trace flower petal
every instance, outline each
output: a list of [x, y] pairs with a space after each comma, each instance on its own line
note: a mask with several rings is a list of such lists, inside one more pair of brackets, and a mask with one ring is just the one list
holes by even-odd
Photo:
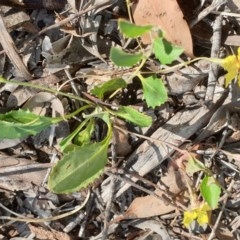
[[197, 222], [201, 225], [208, 224], [209, 223], [209, 219], [208, 212], [206, 211], [199, 211], [198, 213]]
[[213, 209], [207, 204], [209, 203], [204, 202], [206, 203], [203, 203], [202, 207], [201, 205], [201, 211], [210, 211]]
[[185, 211], [184, 214], [183, 223], [186, 228], [190, 228], [189, 227], [193, 220], [195, 220], [197, 217], [197, 212], [195, 211]]
[[233, 55], [232, 55], [223, 59], [221, 64], [223, 68], [227, 71], [227, 74], [225, 76], [225, 86], [228, 86], [231, 81], [236, 77], [238, 73], [239, 65], [237, 56]]
[[227, 87], [232, 81], [236, 76], [238, 74], [233, 72], [227, 72], [229, 73], [225, 74], [225, 87]]
[[237, 57], [235, 55], [231, 55], [227, 57], [223, 59], [222, 58], [222, 62], [221, 64], [225, 70], [230, 71], [236, 71], [238, 69], [237, 62]]

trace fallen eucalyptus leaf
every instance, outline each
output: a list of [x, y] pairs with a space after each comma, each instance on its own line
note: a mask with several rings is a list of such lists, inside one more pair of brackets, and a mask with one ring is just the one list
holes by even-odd
[[[140, 0], [133, 3], [132, 5], [133, 13], [133, 17], [135, 24], [140, 25], [147, 25], [149, 24], [157, 27], [161, 30], [165, 32], [167, 40], [176, 45], [182, 47], [187, 55], [193, 56], [193, 47], [191, 35], [188, 25], [184, 18], [183, 14], [176, 0]], [[146, 34], [142, 36], [142, 42], [145, 44], [151, 44], [152, 40], [150, 36]]]

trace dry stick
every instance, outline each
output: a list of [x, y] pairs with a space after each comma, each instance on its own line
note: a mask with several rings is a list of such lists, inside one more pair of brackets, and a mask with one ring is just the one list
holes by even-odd
[[227, 2], [227, 0], [213, 0], [212, 4], [206, 8], [201, 12], [198, 14], [197, 18], [194, 19], [190, 24], [190, 26], [191, 28], [199, 22], [208, 15]]
[[182, 237], [186, 237], [185, 239], [199, 240], [203, 240], [203, 238], [201, 237], [194, 236], [193, 233], [189, 233], [184, 231], [181, 229], [177, 228], [173, 228], [173, 232], [180, 235]]
[[[219, 56], [219, 52], [221, 43], [222, 29], [222, 21], [223, 17], [224, 16], [221, 15], [217, 16], [213, 26], [213, 38], [211, 52], [211, 58], [216, 58]], [[219, 65], [215, 63], [211, 63], [210, 68], [210, 70], [208, 80], [208, 84], [206, 93], [205, 98], [206, 103], [212, 103], [213, 98], [218, 75]]]
[[24, 65], [22, 60], [17, 52], [17, 50], [14, 43], [5, 26], [2, 16], [0, 14], [0, 42], [5, 52], [14, 66], [17, 71], [17, 73], [21, 76], [26, 80], [30, 80], [33, 78], [31, 74], [29, 72], [25, 65]]
[[[49, 175], [50, 175], [51, 169], [50, 167], [48, 170], [47, 168], [47, 173], [46, 173], [41, 185], [42, 186], [43, 186], [47, 183]], [[57, 154], [55, 153], [54, 152], [51, 158], [50, 163], [51, 164], [54, 166], [57, 162], [58, 159], [56, 158]]]
[[217, 234], [215, 234], [219, 225], [222, 215], [226, 205], [229, 194], [229, 193], [231, 190], [235, 182], [235, 180], [232, 180], [230, 184], [229, 185], [228, 189], [227, 190], [227, 194], [226, 192], [223, 198], [224, 198], [224, 201], [220, 212], [215, 223], [213, 229], [212, 227], [212, 231], [209, 237], [208, 236], [208, 240], [212, 240], [215, 236]]
[[211, 13], [218, 15], [228, 16], [238, 18], [240, 18], [240, 14], [238, 13], [226, 12], [218, 11], [214, 11]]
[[110, 185], [111, 183], [110, 191], [109, 193], [110, 197], [106, 205], [104, 220], [104, 228], [102, 232], [102, 236], [101, 239], [103, 240], [107, 239], [109, 226], [109, 222], [110, 216], [112, 205], [114, 198], [115, 194], [116, 190], [115, 192], [116, 181], [115, 177], [112, 177]]
[[[109, 193], [110, 197], [107, 203], [106, 204], [104, 219], [104, 227], [102, 233], [102, 240], [103, 240], [107, 239], [109, 227], [109, 223], [111, 210], [112, 206], [116, 191], [116, 180], [113, 176], [110, 183], [110, 189]], [[111, 150], [112, 154], [112, 159], [113, 167], [116, 167], [116, 151], [115, 144], [112, 144]]]
[[83, 238], [84, 236], [84, 232], [86, 228], [88, 221], [93, 205], [95, 195], [92, 191], [90, 197], [90, 198], [86, 207], [85, 213], [85, 217], [83, 221], [80, 226], [79, 233], [78, 231], [78, 236], [79, 238]]
[[84, 218], [85, 216], [81, 211], [77, 216], [68, 223], [63, 230], [65, 233], [68, 233], [74, 229], [72, 228], [74, 228], [78, 225], [80, 225], [80, 223]]
[[33, 170], [37, 170], [42, 169], [51, 168], [56, 164], [50, 163], [42, 163], [40, 164], [32, 164], [16, 166], [8, 167], [1, 167], [0, 170], [0, 174], [3, 175], [3, 174], [6, 175], [16, 174], [16, 172], [19, 172]]

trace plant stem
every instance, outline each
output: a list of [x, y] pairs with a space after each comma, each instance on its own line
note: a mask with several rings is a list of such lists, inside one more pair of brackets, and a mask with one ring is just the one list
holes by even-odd
[[69, 114], [59, 117], [52, 118], [52, 122], [55, 124], [64, 120], [66, 121], [66, 120], [71, 118], [81, 112], [85, 110], [85, 109], [92, 108], [92, 106], [86, 105], [82, 107]]
[[92, 102], [81, 97], [66, 93], [62, 92], [52, 89], [42, 86], [26, 82], [12, 81], [7, 80], [1, 77], [0, 78], [0, 82], [9, 84], [13, 84], [21, 86], [29, 87], [38, 89], [52, 93], [58, 95], [60, 95], [74, 99], [84, 102], [90, 105], [95, 105]]
[[143, 57], [143, 60], [142, 58], [141, 62], [134, 72], [132, 74], [126, 81], [128, 84], [130, 80], [139, 74], [140, 70], [144, 65], [146, 63], [147, 57]]
[[126, 0], [127, 9], [129, 17], [130, 22], [133, 23], [133, 21], [131, 13], [130, 4], [131, 6], [130, 0]]
[[207, 60], [207, 61], [219, 64], [221, 64], [221, 60], [223, 59], [213, 58], [203, 57], [199, 57], [188, 61], [175, 65], [166, 69], [161, 70], [154, 72], [157, 74], [165, 74], [173, 71], [183, 67], [199, 60]]

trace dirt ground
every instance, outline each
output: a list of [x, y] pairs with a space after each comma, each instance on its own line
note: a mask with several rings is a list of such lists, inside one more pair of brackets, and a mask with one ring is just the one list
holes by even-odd
[[[50, 240], [99, 239], [157, 240], [184, 239], [216, 239], [223, 240], [240, 239], [240, 201], [240, 99], [239, 55], [240, 37], [240, 0], [139, 0], [135, 1], [113, 0], [25, 0], [0, 0], [0, 75], [5, 81], [0, 83], [0, 239], [46, 239]], [[118, 19], [125, 19], [139, 25], [152, 25], [162, 30], [167, 40], [183, 49], [183, 53], [170, 64], [161, 64], [153, 54], [149, 54], [140, 71], [145, 77], [153, 74], [161, 80], [167, 92], [167, 101], [150, 107], [138, 75], [133, 75], [138, 67], [117, 67], [110, 56], [112, 47], [121, 47], [126, 52], [150, 51], [154, 34], [133, 39], [128, 38], [119, 30]], [[83, 147], [74, 156], [87, 162], [87, 170], [101, 161], [103, 155], [107, 157], [104, 169], [80, 188], [72, 187], [73, 191], [61, 193], [51, 190], [51, 169], [58, 163], [73, 158], [61, 149], [68, 138], [66, 151], [73, 151], [73, 147]], [[81, 128], [81, 124], [90, 116], [106, 109], [114, 111], [123, 105], [150, 117], [153, 123], [149, 126], [140, 127], [132, 123], [138, 121], [126, 115], [111, 117], [112, 135], [105, 150], [95, 157], [97, 147], [107, 139], [110, 127], [103, 116]], [[27, 118], [7, 115], [14, 111], [28, 110], [38, 116], [63, 117], [63, 121], [37, 131], [36, 120], [30, 121], [29, 126], [23, 125]], [[121, 79], [126, 86], [110, 91], [102, 98], [92, 91], [113, 79]], [[221, 59], [229, 60], [232, 55], [231, 62], [227, 66], [218, 64]], [[226, 84], [227, 74], [235, 70], [230, 83]], [[74, 181], [83, 178], [75, 170]], [[83, 113], [77, 112], [73, 117], [68, 115], [84, 108]], [[203, 204], [207, 202], [211, 209], [204, 210]], [[21, 133], [28, 127], [28, 136]], [[210, 179], [204, 189], [203, 184], [206, 179]], [[193, 219], [187, 224], [187, 214]], [[96, 112], [89, 111], [92, 106], [96, 107]], [[88, 148], [81, 144], [88, 140]], [[6, 119], [14, 122], [7, 126]], [[78, 130], [78, 135], [69, 139]], [[75, 168], [82, 164], [80, 159]]]

